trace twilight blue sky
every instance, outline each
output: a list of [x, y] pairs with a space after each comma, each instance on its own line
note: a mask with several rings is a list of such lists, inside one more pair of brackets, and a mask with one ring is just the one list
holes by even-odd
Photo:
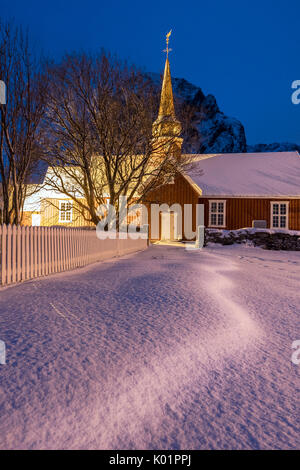
[[164, 64], [164, 35], [172, 28], [171, 45], [173, 51], [170, 55], [172, 76], [183, 77], [202, 88], [205, 94], [211, 93], [215, 95], [222, 111], [241, 120], [245, 127], [248, 143], [270, 143], [276, 141], [288, 141], [300, 144], [300, 105], [293, 105], [291, 101], [291, 82], [300, 79], [300, 0], [195, 0], [185, 1], [131, 0], [71, 0], [1, 0], [0, 12], [2, 20], [14, 18], [16, 22], [28, 27], [35, 44], [57, 60], [65, 51], [84, 50], [94, 51], [101, 48], [117, 53], [120, 58], [127, 59], [148, 71], [161, 72]]

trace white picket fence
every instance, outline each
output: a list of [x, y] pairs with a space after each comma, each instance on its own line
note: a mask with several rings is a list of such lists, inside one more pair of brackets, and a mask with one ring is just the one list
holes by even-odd
[[1, 280], [0, 284], [5, 285], [76, 268], [98, 261], [146, 249], [147, 245], [147, 239], [141, 238], [135, 240], [130, 238], [124, 239], [109, 239], [101, 240], [97, 238], [95, 230], [73, 229], [46, 227], [31, 227], [3, 225], [0, 228], [0, 258]]

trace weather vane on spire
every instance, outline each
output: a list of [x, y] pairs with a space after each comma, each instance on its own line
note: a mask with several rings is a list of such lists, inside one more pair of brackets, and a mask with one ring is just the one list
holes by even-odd
[[166, 49], [164, 49], [164, 52], [166, 52], [167, 56], [168, 59], [168, 55], [170, 51], [172, 51], [171, 47], [170, 49], [168, 45], [169, 43], [169, 39], [172, 32], [172, 28], [166, 35]]

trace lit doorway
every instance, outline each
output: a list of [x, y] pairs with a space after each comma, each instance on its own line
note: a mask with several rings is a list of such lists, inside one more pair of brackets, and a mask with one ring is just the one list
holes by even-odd
[[161, 240], [169, 240], [174, 241], [179, 239], [180, 237], [179, 233], [178, 214], [179, 213], [171, 211], [169, 212], [161, 212]]

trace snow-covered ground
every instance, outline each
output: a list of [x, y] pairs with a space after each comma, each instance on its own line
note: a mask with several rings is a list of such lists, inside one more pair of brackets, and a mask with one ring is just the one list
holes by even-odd
[[214, 245], [198, 252], [170, 246], [153, 246], [144, 252], [0, 290], [0, 339], [5, 341], [7, 349], [7, 365], [0, 365], [1, 382], [0, 395], [0, 448], [127, 449], [292, 449], [299, 448], [299, 367], [291, 362], [292, 342], [300, 338], [299, 323], [300, 297], [300, 254], [296, 252], [273, 252], [251, 247], [223, 247]]

